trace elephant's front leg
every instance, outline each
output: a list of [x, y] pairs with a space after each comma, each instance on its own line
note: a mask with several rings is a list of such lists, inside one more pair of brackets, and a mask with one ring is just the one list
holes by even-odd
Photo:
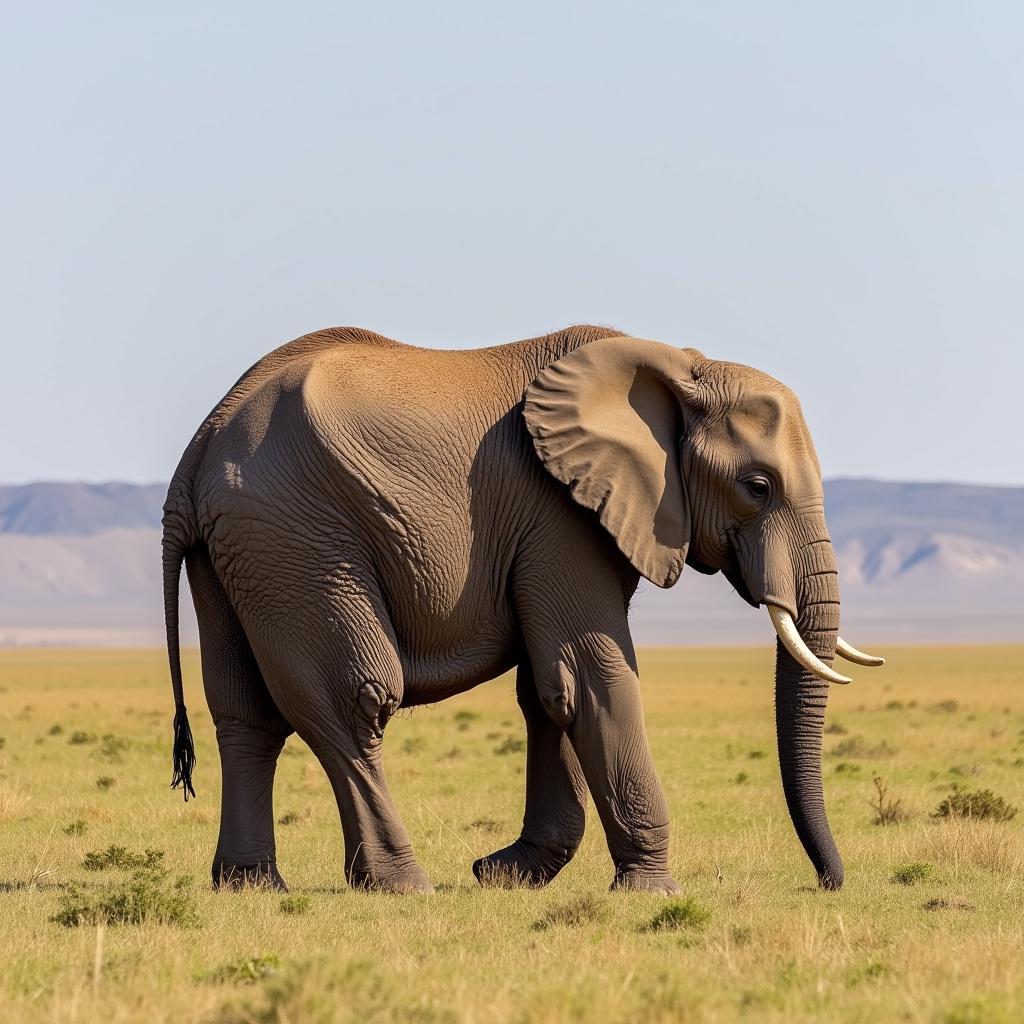
[[517, 699], [525, 719], [527, 731], [526, 806], [521, 836], [510, 845], [476, 861], [472, 867], [481, 884], [525, 884], [538, 886], [546, 884], [569, 862], [581, 842], [585, 825], [586, 782], [568, 736], [549, 716], [541, 703], [529, 661], [524, 661], [517, 670]]
[[640, 692], [631, 649], [624, 652], [619, 643], [602, 634], [591, 634], [578, 642], [570, 657], [563, 656], [550, 663], [544, 678], [539, 679], [541, 697], [552, 711], [561, 708], [569, 721], [567, 729], [604, 827], [615, 870], [613, 887], [672, 893], [680, 890], [668, 871], [669, 824], [667, 803], [655, 771], [645, 732]]

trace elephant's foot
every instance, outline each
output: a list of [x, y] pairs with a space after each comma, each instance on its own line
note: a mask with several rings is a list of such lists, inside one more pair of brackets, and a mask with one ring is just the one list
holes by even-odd
[[682, 891], [680, 887], [665, 869], [644, 869], [634, 867], [617, 871], [611, 887], [612, 891], [623, 890], [648, 892], [665, 895], [676, 895]]
[[267, 888], [282, 892], [288, 892], [288, 886], [278, 871], [276, 864], [273, 860], [269, 859], [255, 863], [242, 864], [219, 860], [212, 866], [212, 882], [214, 890], [239, 890], [246, 887], [258, 887]]
[[352, 888], [360, 890], [398, 894], [434, 893], [434, 887], [429, 878], [417, 862], [411, 864], [379, 870], [361, 869], [351, 869], [348, 880]]
[[515, 887], [519, 886], [540, 887], [551, 881], [571, 858], [575, 850], [564, 847], [541, 847], [520, 838], [507, 847], [475, 861], [472, 868], [474, 874], [480, 884], [486, 886]]

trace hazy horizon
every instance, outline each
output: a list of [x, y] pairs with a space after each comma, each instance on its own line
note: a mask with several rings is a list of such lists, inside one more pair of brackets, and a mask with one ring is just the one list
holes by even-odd
[[280, 11], [231, 1], [212, 8], [58, 3], [12, 11], [0, 47], [0, 92], [9, 157], [0, 169], [5, 244], [0, 251], [0, 324], [7, 386], [0, 407], [0, 480], [166, 480], [202, 418], [249, 365], [282, 342], [321, 327], [348, 323], [431, 348], [495, 344], [592, 321], [761, 368], [791, 386], [801, 398], [827, 477], [1024, 485], [1024, 434], [1018, 413], [1024, 280], [1024, 65], [1019, 59], [1024, 7], [1000, 2], [975, 10], [941, 2], [921, 11], [887, 4], [781, 10], [751, 3], [707, 6], [522, 4], [499, 10], [455, 0], [432, 5], [301, 3]]
[[[868, 475], [839, 474], [823, 477], [825, 483], [845, 481], [870, 482], [888, 484], [900, 484], [944, 486], [960, 486], [1011, 489], [1021, 489], [1024, 484], [983, 481], [971, 481], [951, 479], [894, 479]], [[43, 484], [79, 484], [95, 486], [111, 484], [124, 484], [141, 487], [156, 486], [167, 486], [170, 480], [146, 479], [131, 479], [124, 477], [107, 477], [99, 478], [70, 477], [66, 478], [29, 478], [18, 480], [0, 479], [0, 487], [22, 487]]]

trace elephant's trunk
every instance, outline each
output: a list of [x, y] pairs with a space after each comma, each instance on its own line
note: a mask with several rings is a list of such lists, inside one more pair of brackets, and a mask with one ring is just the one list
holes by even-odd
[[[818, 875], [820, 886], [830, 889], [840, 888], [844, 878], [843, 865], [831, 833], [824, 806], [821, 758], [824, 723], [829, 684], [796, 661], [780, 640], [777, 644], [776, 677], [776, 721], [780, 767], [787, 805], [797, 834]], [[839, 621], [839, 594], [836, 572], [832, 569], [807, 571], [798, 584], [798, 614], [796, 622], [800, 634], [810, 651], [826, 664], [831, 664], [836, 648]]]

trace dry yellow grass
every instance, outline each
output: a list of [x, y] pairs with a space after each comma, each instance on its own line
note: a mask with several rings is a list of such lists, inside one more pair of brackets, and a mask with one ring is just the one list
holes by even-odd
[[[188, 695], [197, 742], [199, 800], [185, 805], [168, 786], [171, 702], [162, 652], [11, 651], [0, 653], [0, 880], [0, 1018], [27, 1022], [356, 1021], [458, 1022], [815, 1021], [1001, 1022], [1024, 1019], [1024, 811], [1010, 822], [934, 820], [930, 814], [953, 786], [990, 789], [1018, 806], [1024, 799], [1024, 647], [890, 649], [890, 665], [833, 691], [825, 747], [826, 797], [848, 878], [841, 893], [820, 893], [786, 816], [774, 753], [770, 649], [759, 650], [647, 650], [640, 660], [651, 743], [673, 812], [672, 868], [687, 894], [712, 915], [707, 925], [651, 932], [644, 927], [665, 903], [656, 897], [607, 893], [612, 869], [593, 814], [581, 853], [551, 887], [541, 891], [483, 891], [471, 879], [470, 861], [515, 836], [522, 809], [523, 753], [497, 753], [524, 734], [508, 677], [437, 707], [398, 718], [388, 729], [386, 760], [393, 788], [421, 860], [439, 888], [433, 896], [400, 898], [350, 892], [343, 884], [337, 814], [327, 782], [308, 749], [292, 738], [280, 764], [275, 813], [295, 819], [278, 827], [279, 863], [295, 894], [309, 898], [306, 913], [285, 913], [273, 893], [213, 894], [205, 886], [216, 837], [219, 775], [212, 725], [204, 711], [195, 653], [186, 655]], [[155, 925], [66, 928], [52, 922], [62, 885], [76, 880], [94, 892], [99, 877], [80, 866], [85, 853], [112, 845], [163, 850], [170, 870], [195, 877], [200, 928]], [[900, 825], [874, 826], [869, 805], [877, 772], [910, 814]], [[892, 872], [916, 861], [933, 866], [915, 885], [896, 884]], [[209, 974], [240, 960], [240, 977]]]

